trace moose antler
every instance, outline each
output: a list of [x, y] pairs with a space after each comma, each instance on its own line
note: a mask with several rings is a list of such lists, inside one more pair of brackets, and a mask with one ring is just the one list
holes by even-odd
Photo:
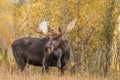
[[48, 32], [48, 22], [46, 21], [41, 22], [39, 25], [39, 29], [44, 33], [42, 34], [47, 34]]
[[55, 32], [56, 33], [52, 33], [52, 38], [55, 39], [59, 38], [60, 37], [67, 32], [68, 33], [73, 29], [77, 20], [77, 18], [74, 18], [67, 26], [65, 30], [62, 32], [61, 28], [59, 26], [59, 33]]
[[42, 34], [44, 34], [40, 31], [39, 31], [36, 29], [32, 27], [31, 28], [32, 30], [37, 33]]
[[59, 27], [59, 32], [57, 32], [48, 26], [48, 22], [46, 21], [42, 21], [39, 25], [38, 27], [40, 31], [38, 31], [33, 28], [34, 31], [40, 34], [43, 34], [47, 35], [45, 34], [49, 35], [50, 39], [56, 39], [60, 37], [67, 32], [67, 33], [71, 31], [75, 25], [75, 24], [77, 20], [77, 18], [74, 18], [67, 26], [65, 30], [62, 32], [62, 31]]
[[[48, 22], [46, 21], [42, 21], [37, 28], [39, 28], [37, 29], [33, 28], [32, 26], [31, 29], [37, 33], [47, 35], [51, 37], [53, 35], [57, 33], [55, 30], [53, 30], [49, 25], [48, 27]], [[40, 31], [37, 30], [39, 29]]]
[[65, 30], [66, 33], [67, 31], [67, 33], [71, 31], [74, 27], [77, 20], [77, 18], [74, 18], [67, 26]]

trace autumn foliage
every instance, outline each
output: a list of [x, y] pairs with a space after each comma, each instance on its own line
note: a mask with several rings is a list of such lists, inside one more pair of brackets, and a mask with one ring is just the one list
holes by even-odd
[[80, 74], [84, 73], [91, 74], [96, 75], [94, 74], [107, 76], [112, 75], [119, 75], [120, 67], [120, 35], [119, 37], [120, 32], [119, 23], [120, 25], [119, 18], [119, 4], [120, 6], [119, 0], [0, 0], [0, 66], [7, 65], [9, 65], [9, 69], [10, 68], [16, 65], [13, 58], [12, 59], [11, 44], [15, 39], [22, 37], [43, 37], [44, 35], [36, 33], [34, 30], [38, 30], [38, 24], [42, 21], [44, 20], [49, 21], [49, 25], [53, 28], [57, 30], [59, 27], [63, 30], [64, 30], [66, 26], [73, 18], [77, 18], [77, 22], [74, 29], [69, 33], [68, 32], [65, 36], [69, 39], [69, 44], [71, 52], [70, 63], [69, 62], [68, 72], [76, 73]]

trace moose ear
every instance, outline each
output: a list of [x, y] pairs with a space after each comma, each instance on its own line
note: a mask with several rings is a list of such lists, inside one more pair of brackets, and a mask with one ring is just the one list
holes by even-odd
[[42, 32], [43, 34], [47, 34], [48, 32], [48, 22], [46, 21], [44, 21], [39, 24], [39, 28]]
[[67, 33], [71, 31], [75, 25], [75, 24], [77, 20], [77, 18], [74, 18], [67, 26], [65, 32], [67, 32]]

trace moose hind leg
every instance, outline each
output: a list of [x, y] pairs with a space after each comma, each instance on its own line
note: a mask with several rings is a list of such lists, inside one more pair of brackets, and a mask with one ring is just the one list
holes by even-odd
[[26, 64], [27, 63], [23, 60], [25, 59], [20, 58], [22, 59], [17, 59], [16, 61], [19, 69], [22, 71], [23, 71]]
[[26, 62], [22, 59], [21, 60], [21, 64], [20, 68], [21, 66], [21, 71], [23, 71], [25, 66], [26, 66]]

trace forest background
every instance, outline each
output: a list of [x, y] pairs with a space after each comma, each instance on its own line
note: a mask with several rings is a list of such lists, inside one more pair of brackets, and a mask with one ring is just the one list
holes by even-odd
[[[69, 66], [67, 71], [68, 73], [66, 78], [70, 78], [71, 80], [75, 79], [78, 80], [78, 78], [88, 79], [93, 77], [90, 76], [99, 76], [100, 80], [101, 80], [101, 76], [106, 76], [108, 77], [103, 79], [109, 79], [114, 80], [114, 79], [118, 80], [120, 75], [120, 0], [0, 0], [0, 70], [1, 70], [0, 74], [0, 78], [4, 80], [3, 78], [8, 79], [6, 76], [2, 77], [1, 76], [6, 75], [14, 76], [13, 79], [18, 79], [13, 75], [19, 76], [16, 74], [20, 74], [18, 71], [15, 61], [14, 61], [11, 49], [11, 45], [14, 40], [19, 38], [22, 37], [37, 37], [39, 38], [45, 36], [37, 33], [33, 30], [38, 30], [38, 25], [41, 21], [45, 20], [49, 21], [50, 26], [56, 30], [60, 27], [63, 31], [64, 30], [66, 26], [72, 19], [76, 17], [77, 18], [77, 22], [74, 28], [70, 33], [64, 35], [69, 39], [69, 45], [71, 50], [71, 54]], [[33, 65], [30, 71], [33, 71], [33, 73], [39, 73], [40, 72], [38, 68], [36, 69]], [[21, 75], [23, 80], [26, 79], [25, 75]], [[51, 76], [47, 75], [49, 78], [51, 80]], [[68, 76], [68, 74], [73, 76], [75, 77]], [[31, 79], [35, 80], [34, 79], [33, 76]], [[95, 80], [99, 79], [95, 78]], [[53, 74], [52, 77], [54, 77]]]

